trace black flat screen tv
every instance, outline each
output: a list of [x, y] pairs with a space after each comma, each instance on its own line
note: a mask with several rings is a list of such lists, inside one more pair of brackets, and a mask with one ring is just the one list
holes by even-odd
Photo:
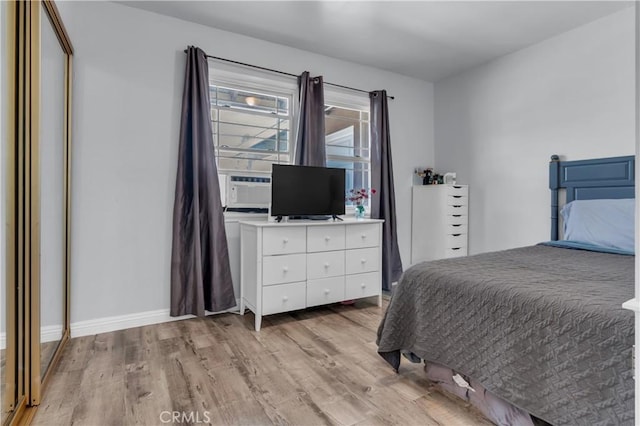
[[274, 165], [272, 167], [271, 190], [271, 216], [292, 216], [304, 218], [315, 218], [313, 216], [323, 216], [327, 215], [334, 216], [345, 214], [345, 170], [340, 168], [332, 168], [290, 165]]

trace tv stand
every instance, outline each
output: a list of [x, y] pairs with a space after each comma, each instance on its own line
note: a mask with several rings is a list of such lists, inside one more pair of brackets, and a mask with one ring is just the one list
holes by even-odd
[[376, 219], [355, 220], [347, 219], [342, 222], [326, 221], [291, 221], [280, 223], [264, 221], [240, 221], [241, 243], [241, 274], [240, 313], [244, 315], [245, 307], [250, 309], [255, 315], [255, 330], [260, 331], [263, 316], [348, 300], [377, 296], [378, 306], [381, 306], [381, 272], [382, 220]]
[[344, 219], [339, 217], [340, 216], [334, 215], [332, 215], [333, 220], [336, 221], [336, 220], [339, 221], [344, 221]]

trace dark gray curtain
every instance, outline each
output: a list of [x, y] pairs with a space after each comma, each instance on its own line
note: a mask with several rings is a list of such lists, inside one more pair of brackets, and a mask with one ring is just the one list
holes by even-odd
[[295, 151], [295, 165], [317, 166], [326, 167], [325, 133], [323, 77], [310, 77], [310, 73], [306, 71], [298, 77], [299, 95], [299, 115]]
[[386, 90], [370, 92], [370, 103], [371, 115], [370, 119], [371, 139], [371, 187], [378, 191], [371, 199], [371, 218], [384, 219], [383, 229], [382, 254], [382, 286], [384, 290], [391, 290], [391, 285], [399, 279], [403, 271], [397, 240], [397, 231], [394, 187], [388, 111], [388, 104]]
[[217, 312], [231, 308], [236, 305], [232, 282], [223, 212], [213, 148], [207, 58], [203, 51], [194, 47], [188, 47], [182, 107], [177, 175], [173, 219], [173, 236], [171, 274], [171, 316], [190, 314], [205, 316], [205, 310]]

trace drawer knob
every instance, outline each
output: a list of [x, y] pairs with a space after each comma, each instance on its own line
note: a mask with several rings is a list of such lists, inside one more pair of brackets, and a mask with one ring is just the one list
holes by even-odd
[[325, 289], [324, 292], [325, 295], [327, 295], [331, 292], [330, 291], [329, 289]]
[[366, 284], [365, 283], [361, 283], [361, 288], [364, 288], [362, 289], [366, 288]]
[[453, 237], [458, 237], [462, 234], [452, 234]]
[[362, 260], [361, 258], [361, 263], [363, 264], [367, 262], [367, 260], [363, 258]]
[[282, 272], [288, 272], [289, 269], [288, 266], [283, 266], [282, 270], [284, 271]]
[[328, 241], [332, 238], [330, 236], [325, 236], [325, 241]]
[[289, 301], [288, 300], [288, 296], [283, 296], [282, 298], [283, 302]]
[[329, 268], [330, 265], [327, 261], [324, 265], [325, 268]]
[[288, 244], [289, 239], [287, 238], [283, 238], [282, 242], [286, 244], [287, 242]]

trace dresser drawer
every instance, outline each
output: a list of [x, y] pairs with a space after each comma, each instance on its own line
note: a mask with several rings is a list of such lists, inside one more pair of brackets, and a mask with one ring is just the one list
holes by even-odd
[[468, 232], [468, 226], [465, 222], [465, 224], [450, 224], [446, 225], [446, 234], [467, 234]]
[[310, 279], [315, 279], [331, 277], [345, 274], [345, 253], [344, 249], [339, 251], [313, 253], [307, 254], [306, 260], [307, 264], [307, 277]]
[[263, 254], [267, 255], [298, 253], [302, 253], [306, 252], [306, 227], [281, 226], [283, 227], [279, 227], [267, 228], [263, 230]]
[[263, 285], [269, 285], [306, 280], [306, 254], [296, 254], [294, 255], [268, 256], [263, 257]]
[[306, 282], [297, 282], [295, 283], [276, 285], [263, 288], [262, 309], [262, 314], [265, 315], [301, 309], [305, 308], [306, 302]]
[[307, 306], [315, 306], [324, 304], [333, 303], [345, 300], [345, 277], [343, 276], [314, 280], [307, 281], [306, 300]]
[[467, 216], [468, 214], [468, 206], [466, 205], [446, 205], [445, 208], [444, 214], [446, 215], [450, 215]]
[[379, 249], [377, 248], [372, 248], [348, 250], [346, 252], [346, 274], [352, 274], [376, 271], [379, 270], [380, 264], [379, 253]]
[[455, 196], [447, 195], [446, 198], [446, 204], [449, 205], [453, 206], [460, 205], [468, 205], [468, 197], [464, 196]]
[[348, 249], [370, 247], [375, 247], [379, 245], [380, 234], [379, 236], [380, 223], [374, 223], [372, 224], [365, 224], [349, 225], [346, 230], [346, 248]]
[[355, 299], [363, 297], [367, 297], [381, 294], [381, 286], [380, 277], [378, 272], [370, 272], [372, 273], [367, 273], [352, 275], [348, 275], [346, 278], [345, 293], [345, 299]]
[[468, 225], [468, 215], [457, 214], [455, 215], [445, 215], [445, 224], [448, 225]]
[[336, 250], [343, 250], [345, 247], [345, 225], [324, 225], [322, 226], [309, 226], [307, 229], [307, 252], [314, 252]]
[[446, 235], [445, 240], [446, 248], [454, 248], [467, 247], [468, 243], [467, 236], [466, 232], [465, 234], [459, 234]]
[[468, 197], [468, 186], [458, 185], [451, 185], [447, 186], [446, 194], [450, 196], [461, 196]]
[[452, 258], [466, 256], [468, 252], [468, 251], [467, 247], [458, 247], [456, 248], [449, 248], [445, 249], [445, 253], [444, 257], [447, 258]]

